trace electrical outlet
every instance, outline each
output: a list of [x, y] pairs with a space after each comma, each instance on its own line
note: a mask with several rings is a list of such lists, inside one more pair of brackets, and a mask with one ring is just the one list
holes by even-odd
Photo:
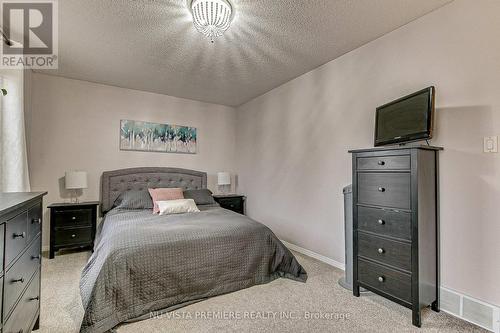
[[497, 153], [498, 151], [498, 136], [490, 136], [488, 137], [484, 137], [483, 148], [484, 153]]

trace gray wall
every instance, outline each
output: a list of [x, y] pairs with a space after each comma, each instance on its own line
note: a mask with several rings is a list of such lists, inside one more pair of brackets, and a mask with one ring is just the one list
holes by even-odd
[[500, 2], [492, 0], [472, 1], [458, 0], [436, 11], [273, 90], [237, 108], [237, 142], [238, 168], [240, 191], [248, 196], [247, 206], [249, 215], [271, 227], [280, 238], [340, 262], [344, 262], [342, 187], [351, 182], [351, 161], [347, 149], [373, 146], [374, 115], [376, 106], [430, 85], [437, 86], [437, 132], [433, 144], [446, 147], [441, 156], [441, 259], [442, 285], [496, 305], [500, 305], [500, 266], [497, 261], [500, 253], [498, 210], [500, 199], [500, 154], [482, 154], [482, 136], [500, 135], [500, 21], [498, 17]]

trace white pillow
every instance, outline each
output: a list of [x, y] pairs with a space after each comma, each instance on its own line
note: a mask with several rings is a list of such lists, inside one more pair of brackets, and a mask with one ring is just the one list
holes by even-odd
[[159, 209], [159, 215], [165, 215], [185, 213], [200, 212], [193, 199], [175, 199], [177, 200], [157, 201]]

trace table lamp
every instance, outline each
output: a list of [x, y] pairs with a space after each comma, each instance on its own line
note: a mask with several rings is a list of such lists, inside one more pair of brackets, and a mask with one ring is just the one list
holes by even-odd
[[221, 187], [223, 195], [224, 194], [226, 194], [229, 192], [225, 190], [228, 188], [230, 189], [231, 181], [231, 177], [229, 172], [218, 172], [217, 176], [218, 180], [218, 185], [220, 189]]
[[72, 190], [73, 195], [74, 193], [74, 198], [72, 198], [72, 202], [78, 203], [78, 199], [77, 192], [78, 190], [87, 188], [88, 187], [87, 180], [87, 172], [83, 171], [67, 171], [65, 174], [65, 188], [69, 190]]

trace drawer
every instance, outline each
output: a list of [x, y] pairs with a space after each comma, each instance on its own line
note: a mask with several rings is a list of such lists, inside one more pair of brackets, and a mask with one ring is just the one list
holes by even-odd
[[358, 173], [358, 203], [363, 204], [383, 206], [404, 209], [411, 209], [410, 198], [410, 173]]
[[357, 226], [358, 230], [371, 232], [386, 236], [398, 238], [406, 240], [411, 240], [411, 214], [404, 212], [398, 212], [391, 210], [382, 209], [359, 206], [358, 209], [358, 213]]
[[[3, 307], [2, 309], [3, 301], [2, 303], [3, 297], [3, 288], [1, 288], [1, 286], [3, 286], [4, 277], [1, 277], [0, 279], [0, 314], [2, 314]], [[1, 333], [1, 328], [0, 331]]]
[[92, 209], [82, 209], [84, 208], [76, 210], [56, 210], [54, 213], [54, 217], [55, 221], [54, 222], [56, 227], [62, 227], [85, 226], [90, 226], [92, 223]]
[[16, 262], [6, 273], [5, 277], [4, 294], [4, 306], [3, 308], [4, 312], [3, 314], [5, 319], [15, 303], [25, 288], [32, 275], [40, 268], [40, 238], [38, 237], [32, 244], [30, 247]]
[[358, 258], [358, 281], [365, 285], [409, 303], [411, 302], [411, 275], [400, 272], [378, 264], [373, 263], [369, 261]]
[[55, 235], [55, 246], [70, 245], [77, 245], [85, 243], [92, 243], [92, 227], [84, 227], [82, 228], [76, 228], [64, 229], [56, 230]]
[[[4, 270], [3, 272], [4, 252], [4, 246], [5, 224], [0, 224], [0, 276], [3, 276]], [[0, 284], [0, 288], [1, 290], [1, 286]]]
[[411, 271], [411, 244], [391, 240], [366, 234], [359, 232], [358, 235], [358, 255], [372, 259], [382, 263], [390, 265], [400, 269]]
[[42, 216], [42, 205], [40, 202], [38, 205], [31, 207], [28, 211], [28, 242], [39, 234], [41, 230]]
[[8, 333], [29, 332], [39, 311], [40, 305], [40, 276], [38, 271], [31, 281], [28, 287], [5, 324], [3, 332]]
[[243, 200], [239, 199], [231, 199], [227, 198], [229, 199], [219, 199], [219, 204], [224, 208], [230, 209], [231, 210], [242, 211], [243, 207]]
[[21, 214], [10, 220], [6, 222], [5, 247], [5, 268], [11, 263], [13, 259], [17, 257], [20, 253], [27, 245], [27, 213], [26, 211]]
[[357, 169], [360, 170], [408, 170], [411, 168], [411, 164], [410, 155], [403, 155], [401, 156], [389, 156], [367, 157], [361, 157], [357, 158]]

